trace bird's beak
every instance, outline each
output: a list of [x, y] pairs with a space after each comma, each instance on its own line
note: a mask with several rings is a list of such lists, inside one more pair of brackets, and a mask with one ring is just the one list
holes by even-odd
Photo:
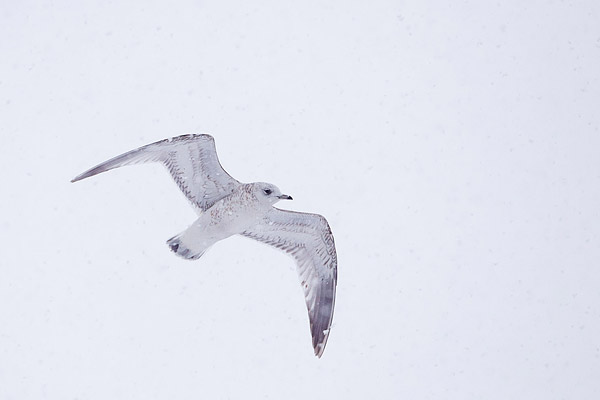
[[278, 196], [279, 199], [292, 200], [294, 199], [290, 196], [285, 194], [281, 194], [283, 195]]

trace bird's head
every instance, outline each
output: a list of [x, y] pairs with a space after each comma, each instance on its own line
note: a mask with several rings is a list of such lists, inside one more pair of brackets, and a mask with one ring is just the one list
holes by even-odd
[[258, 182], [253, 185], [254, 193], [258, 200], [263, 203], [267, 204], [272, 205], [281, 200], [292, 200], [291, 196], [284, 194], [282, 194], [279, 188], [273, 184], [261, 182]]

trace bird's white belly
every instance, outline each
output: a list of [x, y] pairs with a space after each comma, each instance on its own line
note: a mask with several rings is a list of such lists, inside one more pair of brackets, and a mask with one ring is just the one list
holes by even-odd
[[234, 201], [227, 201], [228, 199], [217, 203], [198, 218], [190, 228], [190, 233], [200, 240], [205, 240], [207, 243], [222, 240], [228, 237], [242, 232], [254, 225], [264, 217], [265, 210], [255, 207], [253, 203], [247, 204], [240, 204]]

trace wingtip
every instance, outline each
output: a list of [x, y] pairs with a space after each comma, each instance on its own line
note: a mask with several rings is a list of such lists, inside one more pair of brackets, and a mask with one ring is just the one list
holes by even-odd
[[71, 184], [98, 174], [107, 170], [111, 169], [112, 168], [106, 169], [101, 168], [102, 164], [98, 166], [97, 166], [86, 171], [74, 177], [71, 181]]
[[85, 174], [81, 174], [77, 176], [70, 180], [72, 181], [69, 182], [74, 183], [83, 179], [86, 177]]
[[320, 359], [322, 356], [324, 352], [328, 338], [329, 330], [327, 330], [322, 333], [324, 333], [324, 337], [322, 339], [319, 343], [314, 344], [314, 353], [316, 357]]
[[330, 331], [329, 327], [328, 329], [323, 330], [323, 335], [317, 343], [313, 342], [314, 353], [316, 357], [321, 358], [324, 352], [326, 345], [327, 344]]
[[322, 344], [318, 344], [314, 349], [315, 356], [320, 359], [322, 357], [324, 350], [325, 346]]

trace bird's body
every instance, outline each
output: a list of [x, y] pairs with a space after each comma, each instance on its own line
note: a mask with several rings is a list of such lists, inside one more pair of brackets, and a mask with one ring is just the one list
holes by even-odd
[[147, 145], [123, 154], [98, 165], [74, 178], [74, 182], [120, 166], [150, 162], [160, 162], [164, 164], [181, 190], [192, 203], [199, 216], [190, 227], [167, 241], [171, 250], [184, 259], [198, 259], [216, 242], [237, 234], [271, 245], [289, 254], [296, 260], [298, 271], [308, 310], [315, 353], [319, 358], [324, 351], [332, 321], [337, 280], [337, 257], [332, 233], [325, 218], [320, 215], [281, 210], [272, 206], [280, 200], [292, 198], [281, 193], [275, 185], [262, 182], [244, 184], [234, 179], [225, 172], [218, 161], [212, 135], [183, 135]]
[[234, 192], [219, 200], [205, 212], [201, 213], [197, 220], [187, 229], [167, 242], [174, 252], [184, 258], [193, 259], [200, 258], [202, 254], [215, 243], [236, 234], [240, 234], [258, 223], [266, 214], [271, 206], [260, 201], [256, 195], [254, 188], [255, 184], [241, 184]]

